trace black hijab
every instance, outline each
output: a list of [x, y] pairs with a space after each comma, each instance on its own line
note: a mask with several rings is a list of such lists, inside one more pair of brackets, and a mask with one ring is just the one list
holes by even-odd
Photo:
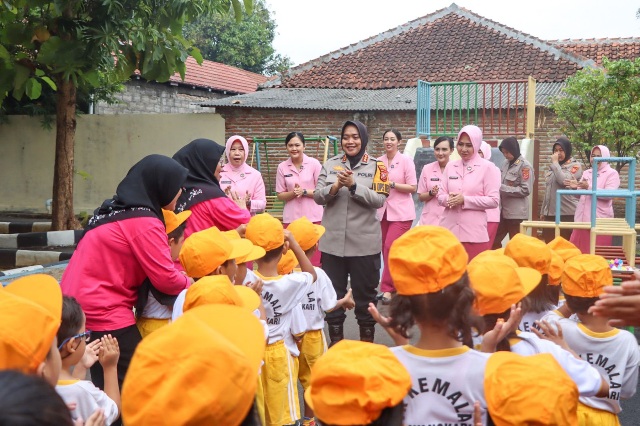
[[500, 144], [499, 148], [501, 151], [504, 150], [508, 152], [513, 156], [513, 160], [509, 162], [512, 164], [519, 158], [521, 154], [519, 145], [517, 139], [514, 137], [506, 137]]
[[184, 185], [186, 190], [179, 199], [175, 211], [180, 212], [193, 206], [199, 203], [207, 200], [226, 196], [214, 174], [220, 160], [225, 152], [225, 148], [212, 140], [201, 138], [192, 141], [179, 150], [173, 157], [178, 163], [187, 168], [189, 172], [186, 181]]
[[133, 166], [117, 187], [115, 196], [111, 199], [105, 200], [99, 208], [94, 211], [94, 215], [89, 221], [86, 231], [90, 231], [98, 226], [108, 223], [135, 217], [156, 217], [164, 223], [162, 208], [171, 202], [178, 192], [187, 178], [188, 170], [169, 157], [154, 154], [145, 157]]
[[572, 148], [571, 143], [566, 137], [561, 137], [557, 139], [557, 140], [554, 144], [552, 150], [555, 149], [555, 145], [560, 145], [564, 151], [565, 152], [565, 156], [564, 160], [559, 162], [560, 165], [562, 165], [571, 159], [572, 152]]
[[350, 125], [357, 127], [359, 134], [361, 142], [361, 147], [359, 152], [354, 156], [350, 156], [345, 154], [349, 161], [352, 169], [361, 159], [366, 151], [366, 147], [368, 143], [368, 133], [366, 128], [364, 124], [359, 121], [353, 120], [355, 121], [348, 121], [343, 125], [341, 133], [341, 146], [342, 144], [342, 137], [344, 134], [345, 128]]

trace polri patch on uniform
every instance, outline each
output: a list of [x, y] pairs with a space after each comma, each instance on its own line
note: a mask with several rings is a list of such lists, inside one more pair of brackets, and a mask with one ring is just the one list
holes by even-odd
[[573, 174], [575, 173], [579, 170], [579, 166], [578, 165], [574, 165], [571, 169], [571, 171], [569, 171]]
[[528, 167], [524, 167], [522, 170], [522, 177], [525, 181], [529, 179], [530, 175], [530, 168]]

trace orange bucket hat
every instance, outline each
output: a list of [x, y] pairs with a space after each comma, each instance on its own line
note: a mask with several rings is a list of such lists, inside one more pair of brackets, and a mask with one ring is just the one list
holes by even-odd
[[286, 275], [290, 273], [294, 270], [295, 266], [299, 264], [295, 254], [292, 250], [288, 250], [280, 259], [277, 265], [277, 270], [278, 274], [282, 275]]
[[548, 284], [551, 285], [556, 286], [561, 283], [562, 275], [564, 268], [564, 262], [561, 256], [552, 250], [552, 256], [548, 274]]
[[[484, 389], [489, 413], [496, 426], [526, 425], [533, 426], [577, 426], [578, 387], [551, 354], [543, 354], [524, 356], [508, 352], [495, 352], [486, 363]], [[545, 402], [537, 405], [535, 401]]]
[[312, 248], [319, 240], [325, 232], [325, 227], [321, 225], [317, 225], [313, 223], [305, 216], [302, 217], [291, 222], [287, 228], [293, 235], [293, 236], [303, 250], [306, 251]]
[[582, 253], [574, 244], [560, 236], [557, 237], [547, 244], [549, 248], [550, 248], [562, 257], [563, 261], [565, 262], [569, 259]]
[[[240, 264], [256, 260], [262, 258], [267, 252], [261, 247], [257, 246], [252, 243], [252, 249], [250, 253], [245, 256], [243, 256], [236, 258], [236, 263]], [[231, 241], [236, 240], [241, 240], [242, 238], [236, 230], [230, 230], [222, 233]]]
[[265, 350], [264, 330], [258, 319], [250, 312], [240, 307], [224, 305], [207, 305], [193, 308], [174, 322], [145, 338], [138, 346], [133, 356], [122, 390], [122, 414], [124, 423], [130, 426], [140, 426], [166, 424], [220, 425], [239, 425], [247, 415], [255, 400], [259, 369]]
[[167, 235], [172, 232], [176, 229], [183, 223], [191, 216], [191, 210], [185, 210], [177, 214], [172, 211], [167, 210], [163, 209], [162, 211], [163, 213], [166, 230]]
[[504, 255], [504, 249], [498, 249], [496, 250], [487, 250], [480, 253], [472, 259], [469, 263], [469, 265], [476, 264], [485, 260], [490, 259], [494, 261], [501, 262], [505, 265], [513, 268], [517, 268], [519, 266], [515, 260], [508, 256]]
[[187, 289], [183, 307], [183, 313], [197, 306], [209, 304], [223, 304], [239, 306], [243, 307], [243, 303], [234, 288], [234, 286], [226, 275], [215, 275], [202, 277]]
[[543, 274], [548, 274], [552, 256], [550, 248], [542, 241], [534, 237], [529, 236], [518, 232], [506, 245], [504, 254], [514, 259], [519, 266], [532, 268]]
[[463, 246], [451, 232], [443, 227], [425, 225], [412, 228], [400, 237], [392, 244], [389, 254], [389, 269], [398, 294], [407, 296], [432, 293], [439, 291], [459, 280], [465, 273], [468, 261], [468, 256]]
[[502, 257], [508, 257], [503, 255], [495, 255], [491, 257], [486, 257], [480, 261], [476, 261], [477, 257], [468, 265], [468, 272], [471, 285], [476, 295], [475, 305], [479, 315], [500, 314], [508, 310], [512, 305], [516, 304], [526, 297], [540, 283], [541, 273], [532, 268], [526, 267], [511, 267]]
[[262, 247], [266, 252], [280, 247], [284, 244], [284, 229], [282, 223], [277, 219], [267, 213], [261, 213], [252, 217], [247, 225], [245, 237], [257, 246]]
[[588, 298], [594, 298], [599, 296], [603, 291], [604, 286], [613, 285], [613, 277], [608, 262], [601, 256], [586, 254], [580, 254], [567, 260], [562, 277], [562, 290], [567, 295]]
[[212, 227], [205, 230], [193, 233], [185, 241], [179, 255], [180, 261], [187, 274], [192, 277], [203, 277], [210, 274], [220, 266], [227, 260], [245, 256], [251, 252], [252, 248], [252, 244], [248, 241], [243, 239], [230, 241], [225, 237], [223, 233], [216, 228]]
[[59, 284], [52, 276], [44, 274], [34, 274], [19, 279], [12, 282], [0, 291], [0, 370], [13, 369], [29, 374], [35, 372], [39, 365], [44, 362], [51, 348], [61, 323], [62, 305], [62, 294]]
[[310, 387], [305, 391], [305, 400], [314, 411], [317, 418], [324, 423], [334, 425], [366, 425], [376, 420], [384, 409], [398, 405], [411, 389], [411, 378], [406, 369], [389, 348], [383, 345], [343, 339], [327, 351], [316, 363], [311, 373]]

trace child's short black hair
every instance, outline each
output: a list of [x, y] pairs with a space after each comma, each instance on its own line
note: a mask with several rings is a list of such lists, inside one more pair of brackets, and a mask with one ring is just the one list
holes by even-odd
[[274, 249], [268, 251], [267, 250], [265, 255], [262, 259], [263, 261], [268, 262], [278, 259], [283, 253], [284, 243], [282, 245]]
[[76, 335], [81, 327], [83, 319], [83, 312], [81, 306], [74, 297], [67, 296], [63, 296], [62, 319], [60, 327], [57, 334], [58, 344], [68, 338]]
[[599, 297], [585, 297], [571, 296], [565, 294], [565, 299], [567, 304], [572, 312], [579, 314], [587, 314], [588, 309], [596, 303], [599, 299]]
[[178, 241], [184, 234], [186, 227], [187, 222], [185, 221], [179, 225], [176, 229], [167, 234], [168, 238], [168, 240], [174, 239], [174, 241]]

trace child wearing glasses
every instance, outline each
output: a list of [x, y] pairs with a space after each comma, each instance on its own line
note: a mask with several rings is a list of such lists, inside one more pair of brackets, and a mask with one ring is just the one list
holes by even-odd
[[[59, 343], [58, 347], [62, 361], [62, 367], [56, 387], [58, 393], [69, 407], [74, 421], [79, 418], [87, 419], [98, 409], [103, 410], [107, 426], [118, 420], [120, 409], [120, 394], [117, 373], [117, 364], [120, 353], [117, 340], [109, 334], [90, 343], [91, 331], [85, 330], [86, 320], [85, 315], [74, 297], [63, 296], [62, 321], [57, 335]], [[87, 380], [79, 380], [84, 378], [87, 369], [97, 361], [101, 363], [104, 373], [104, 392]]]

